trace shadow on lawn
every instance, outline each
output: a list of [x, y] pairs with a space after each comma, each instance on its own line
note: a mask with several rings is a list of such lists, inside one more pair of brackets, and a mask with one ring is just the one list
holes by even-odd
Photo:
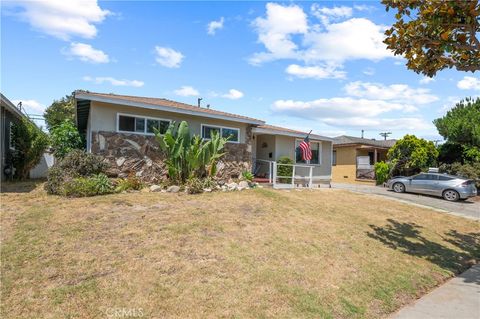
[[43, 179], [30, 179], [32, 180], [20, 181], [14, 181], [2, 182], [0, 185], [0, 192], [3, 193], [28, 193], [34, 190], [47, 180]]
[[[422, 236], [421, 231], [423, 227], [413, 223], [402, 223], [392, 219], [388, 219], [389, 224], [383, 226], [369, 225], [373, 231], [367, 233], [368, 237], [378, 240], [390, 248], [418, 257], [423, 258], [438, 265], [444, 269], [457, 273], [462, 272], [480, 260], [480, 233], [470, 233], [464, 234], [451, 230], [442, 236], [443, 241], [456, 247], [458, 249], [454, 249], [440, 243], [432, 241]], [[480, 284], [480, 278], [476, 277], [473, 281]]]

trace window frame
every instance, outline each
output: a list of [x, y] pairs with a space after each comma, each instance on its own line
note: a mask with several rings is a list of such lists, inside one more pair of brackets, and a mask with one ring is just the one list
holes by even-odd
[[200, 135], [203, 140], [210, 140], [210, 138], [207, 138], [203, 136], [203, 128], [205, 127], [209, 127], [216, 128], [220, 129], [220, 135], [223, 136], [223, 129], [226, 128], [224, 129], [234, 130], [238, 132], [238, 140], [236, 141], [228, 140], [227, 143], [241, 144], [240, 143], [241, 134], [240, 128], [229, 127], [225, 126], [213, 125], [201, 123], [201, 130]]
[[[156, 136], [154, 135], [156, 134], [147, 132], [148, 127], [147, 126], [147, 119], [154, 120], [162, 121], [170, 123], [169, 124], [169, 126], [172, 122], [173, 121], [169, 119], [153, 117], [134, 114], [126, 113], [117, 113], [116, 116], [116, 132], [119, 133], [134, 134], [152, 136]], [[144, 130], [143, 132], [131, 131], [126, 131], [120, 130], [119, 123], [120, 125], [120, 116], [131, 117], [135, 118], [134, 126], [134, 130], [136, 126], [136, 119], [138, 118], [142, 118], [144, 122]]]
[[297, 138], [296, 138], [294, 142], [294, 152], [295, 164], [304, 165], [321, 166], [322, 164], [323, 145], [322, 141], [319, 141], [315, 140], [315, 141], [310, 140], [310, 143], [316, 143], [319, 145], [318, 152], [319, 152], [318, 157], [318, 163], [312, 163], [308, 164], [308, 163], [297, 162], [297, 153], [296, 155], [297, 149], [297, 141], [302, 141], [305, 139]]

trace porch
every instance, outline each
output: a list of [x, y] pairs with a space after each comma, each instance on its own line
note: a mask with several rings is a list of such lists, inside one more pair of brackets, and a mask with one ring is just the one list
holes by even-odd
[[385, 161], [388, 149], [372, 147], [362, 146], [357, 148], [356, 149], [356, 168], [355, 177], [357, 181], [371, 182], [375, 182], [376, 178], [374, 168], [375, 163], [381, 161]]
[[[316, 135], [311, 135], [310, 139], [313, 157], [310, 163], [305, 163], [301, 158], [298, 146], [308, 133], [289, 130], [271, 126], [264, 126], [253, 130], [252, 143], [252, 172], [255, 177], [255, 181], [271, 185], [275, 188], [317, 187], [321, 184], [329, 183], [331, 179], [331, 161], [332, 143], [329, 139]], [[283, 157], [287, 157], [292, 160], [293, 164], [281, 164], [276, 162]]]

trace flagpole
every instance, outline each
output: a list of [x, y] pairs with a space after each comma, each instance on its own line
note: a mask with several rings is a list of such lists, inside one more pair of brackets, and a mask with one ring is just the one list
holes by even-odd
[[[306, 140], [308, 138], [312, 131], [311, 129], [310, 131], [307, 135]], [[308, 159], [307, 164], [310, 165], [310, 160], [309, 161]]]

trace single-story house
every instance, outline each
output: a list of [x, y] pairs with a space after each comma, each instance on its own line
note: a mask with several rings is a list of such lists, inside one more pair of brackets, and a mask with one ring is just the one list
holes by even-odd
[[[0, 124], [0, 131], [1, 141], [0, 146], [1, 162], [0, 181], [11, 179], [15, 176], [15, 164], [13, 159], [13, 155], [15, 151], [15, 147], [12, 132], [12, 127], [23, 118], [28, 118], [26, 114], [24, 114], [20, 108], [16, 106], [0, 92], [1, 101]], [[30, 171], [30, 178], [45, 178], [49, 167], [53, 166], [53, 155], [46, 151], [42, 156], [39, 163]]]
[[102, 155], [109, 161], [112, 175], [124, 176], [133, 172], [147, 181], [153, 182], [162, 178], [166, 172], [154, 135], [154, 127], [164, 132], [172, 121], [186, 121], [189, 125], [192, 134], [199, 135], [206, 140], [214, 130], [222, 135], [231, 137], [225, 148], [226, 154], [218, 166], [219, 174], [224, 178], [237, 177], [244, 171], [252, 171], [258, 174], [268, 174], [257, 163], [271, 163], [283, 156], [288, 156], [296, 163], [311, 167], [314, 175], [331, 178], [332, 142], [330, 138], [317, 135], [310, 135], [313, 157], [309, 164], [302, 163], [297, 148], [307, 133], [268, 125], [262, 120], [241, 115], [224, 112], [207, 107], [196, 106], [165, 99], [100, 93], [79, 90], [75, 92], [77, 126], [81, 134], [85, 135], [87, 151]]
[[375, 183], [374, 164], [380, 161], [386, 161], [388, 150], [395, 144], [396, 140], [392, 139], [386, 140], [379, 140], [349, 136], [340, 136], [333, 138], [333, 146], [332, 181], [337, 182], [360, 183], [367, 183], [371, 184]]
[[0, 180], [3, 181], [12, 177], [14, 172], [14, 168], [12, 160], [12, 155], [15, 150], [13, 141], [12, 128], [15, 122], [20, 120], [25, 116], [17, 106], [16, 106], [7, 98], [0, 92], [1, 102], [0, 124], [1, 140], [0, 147], [1, 161], [1, 165]]

